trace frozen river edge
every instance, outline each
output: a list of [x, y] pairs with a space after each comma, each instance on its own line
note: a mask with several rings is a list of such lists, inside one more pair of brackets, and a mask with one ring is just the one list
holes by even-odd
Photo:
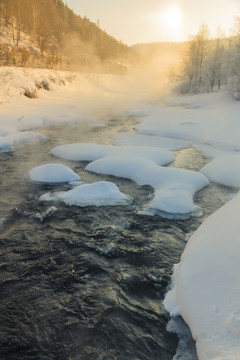
[[[177, 295], [175, 300], [166, 300], [166, 308], [174, 315], [180, 314], [189, 325], [194, 337], [197, 342], [198, 356], [200, 360], [209, 358], [209, 354], [215, 359], [227, 359], [230, 355], [234, 360], [239, 352], [236, 342], [238, 331], [239, 310], [237, 304], [239, 297], [239, 285], [235, 282], [238, 270], [236, 262], [232, 262], [233, 254], [238, 252], [238, 242], [233, 239], [232, 252], [228, 257], [223, 256], [229, 247], [228, 240], [230, 233], [232, 239], [238, 238], [238, 234], [234, 212], [238, 202], [236, 198], [209, 219], [191, 239], [183, 255], [177, 272], [175, 272], [174, 282]], [[147, 146], [155, 134], [163, 147], [174, 151], [179, 145], [179, 140], [183, 141], [194, 147], [219, 160], [217, 165], [218, 179], [212, 178], [206, 169], [202, 171], [209, 179], [239, 189], [239, 184], [236, 180], [232, 186], [228, 179], [237, 179], [239, 159], [238, 154], [240, 132], [236, 131], [238, 124], [238, 103], [233, 101], [225, 94], [215, 94], [176, 98], [170, 98], [169, 102], [176, 106], [169, 108], [156, 105], [139, 104], [130, 110], [132, 115], [140, 114], [144, 116], [140, 124], [136, 126], [137, 133], [124, 137], [124, 133], [116, 139], [120, 145], [126, 145], [126, 140], [133, 146]], [[13, 109], [9, 112], [9, 104], [3, 105], [2, 110], [4, 119], [1, 123], [1, 144], [2, 152], [17, 149], [19, 144], [35, 141], [36, 134], [25, 133], [23, 139], [22, 130], [30, 129], [57, 123], [58, 116], [64, 123], [77, 121], [76, 113], [81, 111], [81, 104], [76, 106], [73, 99], [76, 89], [79, 97], [80, 90], [84, 93], [79, 87], [80, 82], [75, 81], [72, 86], [67, 87], [68, 94], [66, 99], [66, 89], [56, 89], [51, 94], [52, 102], [50, 106], [46, 94], [38, 99], [33, 107], [29, 99], [19, 100], [18, 112], [27, 108], [24, 118], [19, 121], [20, 117]], [[220, 271], [216, 271], [213, 275], [211, 287], [219, 289], [218, 298], [222, 300], [220, 305], [215, 297], [206, 298], [199, 303], [196, 293], [187, 291], [195, 284], [201, 269], [201, 281], [204, 293], [209, 273], [218, 263], [219, 259], [229, 275], [224, 282], [220, 280], [222, 275]], [[202, 246], [210, 233], [218, 227], [218, 221], [223, 223], [223, 218], [230, 218], [229, 227], [225, 226], [221, 235], [213, 233], [206, 246]], [[194, 276], [189, 279], [189, 272], [186, 258], [194, 258], [195, 254], [199, 257], [200, 253], [204, 254], [196, 264], [196, 271]], [[211, 319], [212, 326], [210, 333], [206, 335], [206, 340], [211, 334], [217, 341], [206, 343], [200, 335], [209, 328], [208, 323]], [[81, 115], [83, 123], [89, 121], [90, 115], [92, 122], [98, 123], [98, 119], [87, 112], [86, 107]], [[64, 93], [66, 102], [59, 112], [57, 98]], [[108, 84], [109, 94], [113, 96], [111, 80], [116, 80], [105, 76], [102, 80]], [[44, 111], [51, 111], [51, 118], [39, 111], [43, 104], [47, 106]], [[203, 323], [197, 315], [200, 308], [203, 313]], [[219, 320], [224, 333], [218, 333]], [[204, 272], [202, 270], [205, 266], [206, 256], [209, 264]], [[227, 284], [229, 297], [227, 297], [224, 283]], [[97, 92], [94, 97], [95, 101], [102, 93]], [[226, 167], [230, 162], [233, 167], [228, 167], [226, 180]], [[189, 302], [194, 305], [191, 312]], [[95, 85], [101, 81], [95, 78]], [[229, 338], [227, 344], [223, 338]], [[88, 77], [84, 77], [85, 85]], [[229, 156], [227, 164], [225, 156]], [[68, 118], [69, 110], [72, 115]], [[33, 78], [36, 74], [32, 70]], [[184, 103], [184, 107], [177, 107]], [[171, 298], [170, 293], [166, 299]], [[174, 304], [173, 308], [169, 303]]]

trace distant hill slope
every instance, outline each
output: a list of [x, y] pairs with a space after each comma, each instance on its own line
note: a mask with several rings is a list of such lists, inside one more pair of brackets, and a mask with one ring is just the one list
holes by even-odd
[[124, 65], [133, 62], [135, 58], [134, 50], [129, 48], [128, 46], [118, 41], [99, 28], [99, 26], [88, 19], [75, 14], [62, 0], [0, 0], [0, 65], [41, 67], [67, 69], [71, 68], [83, 70], [94, 69], [100, 70], [102, 68], [111, 72], [119, 71], [124, 69]]

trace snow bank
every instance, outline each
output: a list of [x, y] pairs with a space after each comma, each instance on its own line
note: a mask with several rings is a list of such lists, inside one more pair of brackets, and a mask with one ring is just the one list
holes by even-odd
[[1, 85], [0, 92], [1, 98], [8, 101], [15, 100], [20, 97], [26, 94], [33, 94], [33, 96], [37, 97], [39, 93], [38, 89], [46, 89], [55, 88], [59, 85], [63, 86], [67, 82], [71, 82], [75, 79], [76, 75], [70, 72], [58, 71], [43, 69], [22, 68], [18, 67], [10, 67], [4, 66], [0, 68], [0, 81]]
[[[227, 93], [220, 93], [205, 94], [186, 96], [170, 96], [165, 99], [167, 106], [161, 106], [141, 104], [132, 111], [132, 115], [141, 113], [145, 115], [135, 127], [139, 134], [144, 135], [151, 135], [156, 139], [159, 135], [161, 141], [162, 138], [177, 140], [181, 140], [213, 157], [217, 156], [224, 151], [225, 153], [231, 150], [240, 150], [239, 102], [235, 101]], [[117, 142], [123, 144], [127, 142], [119, 135]], [[155, 144], [157, 140], [153, 140]]]
[[234, 154], [228, 155], [216, 158], [202, 168], [201, 172], [207, 176], [209, 180], [226, 186], [240, 188], [240, 156], [239, 152]]
[[44, 183], [56, 183], [71, 182], [78, 181], [80, 178], [73, 170], [66, 166], [62, 164], [45, 164], [47, 165], [43, 165], [33, 168], [29, 173], [29, 177], [31, 181], [39, 182]]
[[42, 201], [62, 201], [69, 205], [74, 205], [83, 207], [88, 206], [106, 206], [127, 205], [131, 203], [133, 198], [120, 192], [118, 188], [114, 183], [103, 181], [90, 184], [86, 184], [80, 185], [76, 187], [71, 190], [65, 192], [47, 193], [41, 196], [39, 200]]
[[190, 239], [181, 258], [180, 263], [176, 266], [172, 281], [172, 289], [168, 292], [164, 302], [165, 309], [173, 316], [180, 314], [190, 327], [193, 337], [196, 341], [199, 360], [238, 360], [240, 352], [240, 306], [239, 302], [240, 296], [240, 284], [239, 280], [240, 266], [239, 258], [240, 248], [239, 226], [240, 194], [212, 215], [203, 223]]
[[[58, 126], [62, 124], [66, 124], [79, 122], [87, 124], [90, 126], [98, 126], [99, 122], [103, 126], [102, 122], [106, 117], [115, 113], [120, 113], [121, 109], [126, 107], [126, 99], [123, 92], [117, 90], [123, 89], [125, 82], [121, 76], [106, 74], [92, 74], [76, 73], [65, 71], [57, 71], [42, 69], [36, 69], [5, 67], [0, 67], [0, 95], [1, 123], [0, 136], [6, 136], [6, 132], [11, 133], [49, 126]], [[0, 138], [2, 152], [12, 150], [10, 140]]]

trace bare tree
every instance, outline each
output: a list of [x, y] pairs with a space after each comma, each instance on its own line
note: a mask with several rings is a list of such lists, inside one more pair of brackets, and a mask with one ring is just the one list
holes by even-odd
[[210, 89], [212, 92], [217, 84], [218, 90], [220, 90], [225, 74], [226, 76], [224, 69], [224, 60], [227, 60], [223, 57], [226, 53], [225, 47], [226, 41], [223, 34], [222, 34], [220, 29], [219, 28], [216, 39], [212, 40], [211, 43], [211, 48], [207, 59], [206, 72], [210, 85]]
[[234, 97], [240, 100], [240, 17], [235, 17], [235, 25], [233, 31], [233, 36], [230, 38], [229, 43], [229, 54], [230, 72], [231, 86]]
[[184, 80], [184, 91], [191, 92], [197, 92], [201, 91], [203, 80], [203, 75], [204, 63], [208, 53], [209, 35], [210, 33], [207, 25], [204, 22], [200, 27], [198, 33], [190, 39], [188, 47], [183, 57], [183, 71], [182, 75]]

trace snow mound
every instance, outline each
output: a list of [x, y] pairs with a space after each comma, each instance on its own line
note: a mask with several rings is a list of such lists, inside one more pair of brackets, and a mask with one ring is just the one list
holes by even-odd
[[51, 154], [65, 159], [79, 161], [92, 161], [103, 158], [109, 155], [116, 157], [121, 156], [126, 158], [133, 154], [140, 158], [152, 160], [158, 164], [165, 165], [173, 161], [175, 156], [168, 150], [155, 147], [141, 146], [116, 146], [104, 145], [88, 143], [74, 143], [72, 144], [67, 144], [56, 147], [50, 151]]
[[76, 143], [72, 144], [67, 144], [56, 147], [51, 150], [51, 154], [67, 159], [81, 161], [92, 161], [86, 166], [86, 170], [93, 172], [131, 179], [141, 186], [146, 185], [152, 186], [155, 191], [154, 199], [144, 208], [144, 213], [150, 215], [161, 212], [179, 214], [189, 214], [198, 210], [193, 201], [193, 196], [195, 192], [208, 185], [209, 183], [206, 177], [202, 174], [193, 171], [169, 168], [165, 168], [161, 166], [173, 161], [174, 155], [166, 149], [156, 147], [140, 146], [113, 146], [85, 143]]
[[140, 186], [147, 185], [152, 186], [155, 191], [154, 199], [145, 207], [145, 213], [152, 214], [162, 212], [178, 214], [185, 214], [197, 211], [197, 207], [193, 204], [193, 196], [195, 192], [208, 185], [209, 183], [206, 177], [198, 172], [187, 170], [171, 168], [165, 168], [148, 159], [144, 159], [129, 155], [128, 157], [121, 157], [109, 156], [95, 161], [87, 165], [86, 170], [97, 173], [101, 173], [130, 179], [134, 181]]
[[166, 213], [183, 214], [188, 214], [196, 211], [197, 208], [193, 201], [193, 195], [189, 189], [185, 189], [180, 185], [174, 185], [161, 188], [156, 191], [153, 200], [145, 207], [145, 211], [150, 213], [157, 213], [162, 211]]
[[79, 180], [80, 178], [73, 170], [66, 166], [62, 164], [45, 164], [47, 165], [43, 165], [33, 168], [29, 173], [29, 177], [31, 181], [43, 183], [52, 183], [73, 182]]
[[201, 172], [207, 176], [209, 180], [226, 186], [240, 188], [240, 154], [234, 154], [228, 155], [216, 158], [202, 168]]
[[199, 360], [228, 360], [239, 360], [240, 348], [239, 338], [240, 334], [240, 288], [239, 277], [240, 269], [239, 254], [240, 250], [239, 229], [240, 193], [234, 199], [230, 201], [208, 218], [191, 237], [183, 253], [180, 263], [176, 266], [172, 279], [172, 289], [167, 293], [164, 303], [166, 310], [173, 316], [180, 314], [189, 326], [196, 343]]
[[90, 184], [86, 184], [80, 185], [70, 190], [65, 192], [47, 193], [41, 196], [39, 200], [42, 201], [62, 201], [69, 205], [74, 205], [83, 207], [88, 206], [106, 206], [127, 205], [131, 203], [133, 198], [120, 192], [118, 188], [114, 183], [103, 181]]

